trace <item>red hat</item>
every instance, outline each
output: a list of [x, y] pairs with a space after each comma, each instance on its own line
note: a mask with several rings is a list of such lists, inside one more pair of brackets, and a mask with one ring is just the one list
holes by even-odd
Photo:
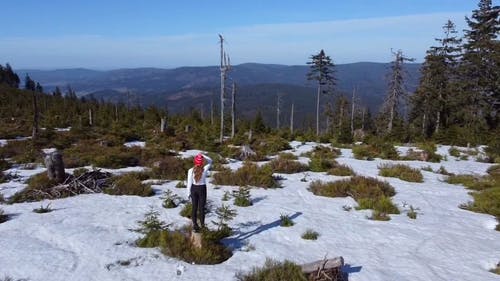
[[202, 154], [201, 153], [197, 154], [194, 158], [194, 165], [197, 166], [202, 166], [204, 162], [204, 158]]

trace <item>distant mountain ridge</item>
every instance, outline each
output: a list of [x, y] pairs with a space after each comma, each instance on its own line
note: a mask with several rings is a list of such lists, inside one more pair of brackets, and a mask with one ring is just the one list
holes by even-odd
[[[18, 76], [23, 77], [27, 73], [36, 81], [41, 83], [44, 88], [50, 91], [59, 86], [64, 93], [68, 84], [81, 96], [90, 94], [99, 99], [126, 102], [131, 102], [129, 97], [133, 96], [133, 102], [148, 105], [167, 106], [170, 111], [177, 112], [194, 107], [209, 111], [211, 100], [216, 102], [220, 92], [220, 74], [218, 66], [205, 66], [203, 67], [182, 67], [171, 69], [147, 68], [120, 69], [105, 71], [91, 70], [82, 68], [54, 70], [17, 70]], [[265, 112], [265, 108], [271, 104], [275, 104], [276, 96], [279, 91], [284, 97], [284, 105], [300, 100], [305, 109], [304, 114], [308, 112], [313, 113], [314, 107], [315, 81], [307, 81], [306, 75], [311, 67], [304, 65], [288, 65], [245, 63], [232, 67], [228, 77], [237, 84], [239, 101], [244, 100], [245, 104], [239, 104], [241, 110], [247, 113], [254, 112], [256, 108], [260, 108]], [[354, 87], [362, 104], [369, 107], [372, 111], [376, 111], [382, 102], [387, 90], [387, 76], [390, 70], [390, 63], [359, 62], [348, 64], [339, 64], [335, 66], [335, 76], [337, 80], [337, 92], [345, 93], [349, 98]], [[407, 79], [406, 84], [409, 91], [414, 91], [418, 82], [420, 64], [406, 64]]]

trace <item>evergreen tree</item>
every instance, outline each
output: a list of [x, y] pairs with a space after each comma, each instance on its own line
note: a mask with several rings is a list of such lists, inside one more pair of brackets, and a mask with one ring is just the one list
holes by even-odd
[[443, 27], [445, 37], [441, 39], [437, 38], [436, 41], [440, 43], [439, 46], [433, 46], [427, 52], [423, 66], [422, 64], [420, 83], [414, 95], [411, 97], [412, 109], [410, 113], [410, 119], [414, 126], [421, 129], [420, 136], [429, 137], [438, 132], [442, 126], [447, 127], [451, 112], [453, 112], [453, 104], [456, 104], [454, 95], [457, 91], [457, 69], [458, 59], [460, 55], [460, 44], [461, 40], [456, 37], [456, 32], [454, 23], [449, 20]]
[[465, 44], [463, 45], [464, 51], [461, 70], [461, 74], [463, 82], [463, 94], [460, 101], [462, 105], [461, 110], [463, 121], [467, 129], [474, 135], [478, 135], [483, 131], [487, 129], [487, 120], [491, 128], [497, 126], [500, 103], [500, 44], [497, 38], [500, 29], [499, 20], [500, 6], [493, 6], [491, 0], [480, 0], [478, 4], [478, 9], [474, 10], [471, 18], [466, 17], [466, 21], [470, 29], [464, 31]]
[[330, 90], [335, 86], [334, 69], [334, 65], [330, 57], [325, 54], [324, 50], [321, 50], [319, 53], [310, 57], [311, 61], [307, 62], [308, 65], [310, 65], [310, 71], [307, 75], [307, 80], [316, 80], [318, 84], [317, 94], [316, 113], [316, 135], [319, 136], [319, 122], [320, 100], [320, 95], [326, 93]]

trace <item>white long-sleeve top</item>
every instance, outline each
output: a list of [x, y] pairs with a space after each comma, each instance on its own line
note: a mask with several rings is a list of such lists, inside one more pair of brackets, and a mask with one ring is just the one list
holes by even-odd
[[195, 184], [196, 185], [202, 185], [206, 184], [206, 179], [208, 172], [211, 167], [212, 163], [212, 159], [209, 157], [205, 155], [203, 155], [204, 158], [206, 163], [204, 167], [203, 168], [203, 172], [201, 177], [199, 181], [196, 181], [194, 177], [194, 172], [193, 174], [194, 167], [188, 170], [187, 179], [187, 187], [188, 193], [190, 196], [191, 185]]

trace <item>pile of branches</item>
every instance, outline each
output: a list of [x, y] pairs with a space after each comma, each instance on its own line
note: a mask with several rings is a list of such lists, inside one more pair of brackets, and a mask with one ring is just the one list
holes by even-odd
[[28, 188], [13, 196], [15, 197], [10, 201], [17, 202], [29, 202], [40, 201], [46, 199], [52, 199], [63, 198], [82, 194], [101, 193], [112, 184], [111, 178], [112, 174], [108, 172], [102, 172], [99, 170], [94, 170], [92, 171], [86, 172], [76, 177], [72, 175], [67, 175], [64, 182], [53, 186], [41, 189], [36, 189]]

